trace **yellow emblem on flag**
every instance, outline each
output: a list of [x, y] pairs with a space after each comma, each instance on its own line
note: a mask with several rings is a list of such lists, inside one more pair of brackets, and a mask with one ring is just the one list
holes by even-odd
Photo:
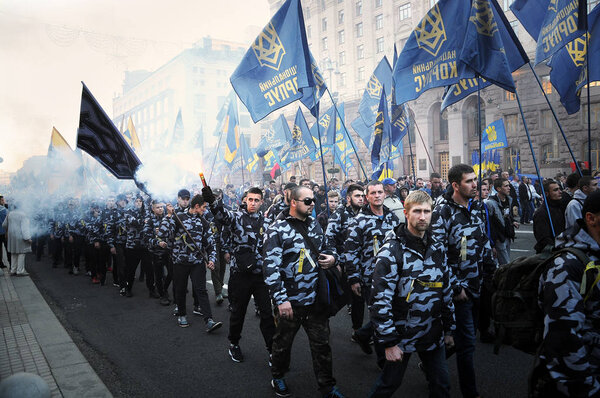
[[496, 126], [491, 125], [486, 128], [486, 133], [490, 142], [496, 141], [497, 137], [497, 133], [495, 127]]
[[324, 84], [324, 80], [322, 75], [316, 63], [312, 63], [311, 66], [312, 71], [315, 81], [317, 87], [317, 91], [320, 91]]
[[475, 0], [471, 6], [476, 9], [475, 16], [470, 17], [470, 21], [474, 23], [479, 34], [488, 36], [493, 37], [494, 33], [498, 32], [498, 26], [494, 19], [493, 12], [490, 6], [490, 3], [486, 0]]
[[558, 11], [556, 7], [557, 7], [558, 0], [550, 0], [550, 2], [548, 6], [548, 10], [551, 10], [555, 12], [559, 12]]
[[329, 127], [330, 122], [330, 118], [329, 114], [324, 114], [323, 117], [320, 118], [319, 125], [320, 125], [326, 129]]
[[587, 44], [586, 40], [588, 33], [586, 33], [580, 37], [575, 39], [567, 44], [566, 45], [567, 51], [575, 66], [577, 67], [581, 67], [584, 65], [587, 52]]
[[291, 132], [292, 133], [292, 137], [295, 143], [296, 142], [301, 142], [302, 140], [302, 132], [299, 126], [295, 125], [294, 126]]
[[447, 39], [444, 25], [441, 13], [437, 4], [427, 13], [427, 14], [415, 29], [414, 32], [416, 41], [419, 47], [436, 57], [442, 45]]
[[367, 85], [366, 90], [370, 97], [375, 99], [379, 99], [381, 96], [381, 94], [383, 87], [378, 78], [373, 74], [370, 79]]
[[255, 55], [261, 66], [268, 67], [277, 71], [279, 70], [283, 57], [286, 54], [285, 49], [272, 23], [269, 23], [259, 35], [252, 46]]

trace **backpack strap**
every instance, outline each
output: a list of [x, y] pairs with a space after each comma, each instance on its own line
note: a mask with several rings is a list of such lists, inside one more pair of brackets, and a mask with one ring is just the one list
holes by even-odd
[[[600, 281], [600, 265], [596, 265], [594, 261], [591, 261], [589, 257], [586, 253], [579, 249], [572, 247], [567, 247], [554, 252], [552, 258], [556, 258], [560, 255], [565, 253], [569, 253], [575, 255], [580, 262], [585, 265], [580, 289], [580, 293], [584, 298], [584, 303], [588, 300], [592, 293], [593, 289]], [[587, 284], [587, 277], [588, 271], [592, 271], [595, 269], [598, 274], [595, 279], [593, 284], [588, 287]]]

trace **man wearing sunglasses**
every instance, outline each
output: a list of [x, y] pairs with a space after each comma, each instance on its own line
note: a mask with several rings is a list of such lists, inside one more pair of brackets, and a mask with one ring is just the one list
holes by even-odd
[[[362, 209], [359, 215], [352, 219], [348, 228], [349, 232], [345, 247], [344, 260], [349, 283], [354, 295], [362, 297], [364, 302], [368, 303], [370, 299], [371, 281], [377, 255], [383, 243], [386, 234], [396, 228], [400, 223], [398, 217], [384, 205], [385, 193], [382, 182], [376, 180], [368, 183], [365, 190], [367, 204]], [[364, 353], [371, 354], [370, 342], [373, 337], [373, 325], [371, 321], [355, 330], [351, 339], [359, 344]], [[352, 310], [355, 317], [352, 323], [362, 324], [364, 311], [364, 305], [353, 305]], [[377, 362], [381, 368], [385, 360], [384, 349], [376, 344]]]
[[332, 373], [332, 355], [329, 340], [329, 326], [328, 315], [315, 310], [318, 267], [329, 268], [335, 265], [337, 255], [334, 249], [327, 246], [327, 241], [319, 224], [311, 215], [314, 207], [314, 193], [310, 188], [300, 186], [293, 189], [290, 195], [290, 208], [282, 211], [266, 232], [263, 248], [264, 252], [263, 273], [275, 306], [276, 328], [272, 346], [272, 379], [271, 384], [277, 396], [282, 397], [291, 396], [284, 377], [289, 367], [292, 344], [296, 333], [301, 325], [305, 330], [309, 340], [314, 369], [321, 394], [325, 397], [342, 397]]

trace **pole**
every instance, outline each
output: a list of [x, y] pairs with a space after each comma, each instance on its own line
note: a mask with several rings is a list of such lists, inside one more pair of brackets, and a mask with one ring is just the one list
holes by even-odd
[[550, 212], [546, 198], [545, 191], [543, 187], [543, 180], [542, 180], [539, 168], [534, 151], [529, 131], [524, 117], [524, 113], [521, 104], [520, 99], [517, 92], [515, 90], [515, 94], [520, 112], [527, 137], [531, 152], [534, 164], [540, 185], [542, 190], [543, 200], [547, 213], [550, 224], [552, 235], [554, 237], [556, 236]]
[[[326, 171], [325, 169], [323, 153], [322, 142], [320, 130], [319, 117], [319, 105], [316, 100], [315, 92], [313, 89], [313, 94], [315, 99], [316, 113], [316, 121], [318, 138], [319, 144], [320, 158], [322, 166], [324, 184], [325, 192], [325, 200], [327, 200], [328, 191]], [[328, 203], [326, 201], [327, 216], [330, 217], [330, 212]], [[336, 109], [336, 115], [337, 113], [337, 107]], [[327, 89], [328, 93], [330, 91]], [[331, 98], [331, 93], [330, 96]], [[333, 103], [333, 99], [332, 100]]]
[[220, 146], [223, 135], [223, 131], [221, 128], [221, 133], [219, 137], [218, 144], [216, 148], [211, 169], [208, 183], [210, 184], [215, 166], [217, 156]]
[[243, 145], [241, 144], [241, 140], [243, 140], [243, 136], [244, 135], [240, 134], [240, 152], [241, 156], [242, 174], [242, 188], [245, 184], [244, 171], [245, 166], [244, 161], [244, 156]]
[[[355, 153], [357, 160], [366, 180], [368, 178], [367, 174], [361, 161], [359, 156], [358, 151], [352, 138], [347, 128], [346, 128], [344, 120], [340, 117], [341, 122], [342, 126], [344, 129], [352, 147]], [[335, 109], [335, 112], [336, 118], [339, 113], [337, 107], [337, 106], [328, 88], [326, 88], [326, 90]]]
[[530, 62], [528, 64], [535, 77], [538, 84], [551, 111], [561, 133], [566, 144], [573, 161], [575, 164], [578, 172], [581, 176], [582, 174], [581, 170], [569, 143], [566, 135], [560, 123], [557, 115], [545, 91], [544, 90], [540, 80], [538, 76]]
[[589, 49], [589, 33], [587, 23], [586, 22], [586, 64], [587, 94], [587, 102], [588, 110], [587, 114], [588, 128], [588, 170], [592, 171], [591, 141], [591, 119], [590, 96], [590, 71], [589, 54], [587, 54], [587, 50]]
[[414, 161], [415, 161], [412, 149], [412, 145], [410, 131], [410, 120], [411, 122], [410, 114], [407, 107], [405, 107], [405, 112], [407, 112], [407, 116], [409, 121], [409, 126], [408, 139], [409, 143], [410, 161], [411, 163], [410, 167], [412, 170], [413, 178], [413, 182], [416, 188], [416, 177], [415, 166]]
[[482, 168], [482, 147], [481, 140], [482, 142], [481, 119], [481, 108], [480, 85], [480, 78], [477, 74], [477, 90], [478, 112], [478, 126], [477, 126], [479, 133], [479, 171], [478, 175], [479, 189], [479, 198], [482, 202], [481, 194]]
[[415, 125], [420, 138], [426, 153], [433, 172], [436, 172], [436, 170], [433, 163], [429, 152], [426, 146], [421, 133], [418, 125], [415, 120]]

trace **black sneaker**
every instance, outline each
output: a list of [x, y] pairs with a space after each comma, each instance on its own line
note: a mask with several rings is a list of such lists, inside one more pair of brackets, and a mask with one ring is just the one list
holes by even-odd
[[178, 307], [178, 305], [175, 305], [173, 312], [173, 316], [178, 316], [179, 312]]
[[193, 309], [193, 314], [200, 316], [203, 316], [203, 313], [201, 311], [199, 306], [194, 306]]
[[370, 339], [366, 338], [368, 339], [363, 338], [354, 332], [352, 336], [352, 340], [357, 342], [361, 349], [364, 353], [370, 355], [373, 351], [369, 343]]
[[344, 396], [339, 390], [337, 387], [338, 386], [334, 386], [330, 392], [328, 394], [324, 395], [324, 397], [329, 398], [344, 398]]
[[171, 302], [168, 296], [162, 296], [159, 301], [160, 305], [166, 306], [170, 305]]
[[206, 332], [209, 333], [210, 333], [218, 329], [222, 326], [222, 323], [220, 322], [216, 322], [211, 318], [209, 318], [206, 322]]
[[150, 292], [149, 290], [149, 298], [155, 298], [157, 299], [161, 297], [155, 290], [151, 290]]
[[276, 395], [279, 397], [290, 397], [291, 395], [284, 378], [278, 379], [273, 378], [271, 382], [271, 385], [274, 390]]
[[243, 355], [239, 345], [236, 345], [230, 344], [229, 349], [229, 354], [231, 358], [233, 361], [238, 363], [243, 361]]
[[126, 297], [131, 298], [133, 296], [132, 291], [131, 289], [126, 289]]
[[216, 297], [216, 300], [215, 300], [218, 305], [222, 304], [224, 300], [224, 298], [222, 294], [218, 294]]
[[126, 288], [121, 288], [119, 292], [119, 293], [121, 296], [125, 296], [126, 294]]

